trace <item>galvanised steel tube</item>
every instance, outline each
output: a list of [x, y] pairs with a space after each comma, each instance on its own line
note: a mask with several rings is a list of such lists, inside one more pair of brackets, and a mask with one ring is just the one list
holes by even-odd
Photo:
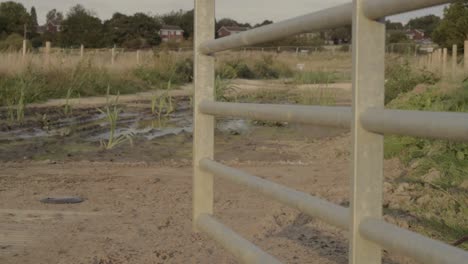
[[217, 116], [232, 117], [240, 117], [258, 120], [291, 122], [343, 128], [350, 128], [351, 124], [351, 108], [347, 107], [304, 106], [292, 105], [260, 104], [234, 103], [202, 101], [199, 106], [199, 111], [204, 114]]
[[383, 134], [392, 134], [437, 139], [446, 139], [458, 141], [468, 141], [468, 113], [444, 112], [407, 111], [403, 110], [393, 110], [375, 109], [371, 108], [364, 112], [361, 116], [360, 122], [366, 130], [376, 133]]
[[[320, 11], [308, 14], [287, 20], [246, 31], [241, 33], [205, 42], [198, 48], [201, 53], [208, 54], [239, 47], [269, 42], [284, 38], [290, 36], [311, 32], [335, 28], [352, 24], [352, 14], [353, 8], [352, 3], [348, 3]], [[452, 2], [454, 0], [368, 0], [365, 4], [365, 14], [372, 19], [379, 19], [387, 16]]]
[[345, 230], [349, 230], [349, 210], [343, 207], [321, 199], [314, 197], [310, 195], [257, 177], [236, 169], [229, 167], [208, 159], [202, 159], [200, 162], [200, 167], [216, 176], [229, 180], [235, 183], [243, 185], [261, 193], [270, 198], [299, 210], [310, 216], [318, 218], [329, 224], [330, 224]]
[[305, 15], [280, 22], [264, 26], [236, 34], [214, 40], [207, 41], [200, 46], [199, 51], [205, 54], [209, 54], [238, 47], [268, 42], [303, 33], [322, 30], [335, 28], [347, 25], [351, 25], [352, 21], [351, 12], [352, 14], [352, 3], [346, 4]]
[[413, 232], [397, 227], [382, 220], [372, 219], [367, 219], [361, 222], [359, 230], [362, 236], [380, 245], [386, 249], [409, 256], [422, 263], [429, 264], [457, 264], [466, 263], [468, 259], [468, 252], [458, 248], [450, 246], [441, 242], [433, 240]]
[[364, 6], [364, 12], [369, 18], [374, 19], [379, 19], [387, 16], [396, 15], [402, 13], [416, 10], [429, 7], [450, 3], [456, 0], [367, 0]]
[[253, 263], [251, 264], [264, 263], [278, 264], [282, 263], [236, 233], [222, 224], [213, 217], [207, 214], [200, 214], [196, 221], [197, 227], [223, 246], [226, 249], [244, 263]]

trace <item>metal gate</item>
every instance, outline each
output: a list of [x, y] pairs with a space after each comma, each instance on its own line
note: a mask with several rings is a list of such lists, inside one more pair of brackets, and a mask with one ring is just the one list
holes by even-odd
[[[242, 261], [248, 263], [281, 263], [231, 230], [213, 217], [213, 177], [220, 177], [242, 185], [335, 226], [349, 231], [350, 247], [349, 264], [380, 264], [382, 248], [409, 256], [423, 263], [450, 263], [457, 264], [468, 263], [468, 252], [428, 238], [385, 222], [382, 217], [383, 155], [383, 134], [394, 134], [429, 138], [468, 141], [468, 114], [412, 111], [388, 110], [384, 108], [385, 16], [392, 15], [450, 2], [446, 0], [357, 0], [350, 3], [251, 30], [215, 40], [215, 0], [195, 0], [195, 69], [194, 140], [193, 224], [195, 231], [205, 232]], [[334, 28], [353, 24], [353, 107], [330, 107], [228, 103], [215, 101], [215, 52], [272, 41], [297, 34]], [[351, 205], [348, 209], [221, 164], [213, 160], [215, 116], [250, 118], [258, 120], [285, 121], [327, 126], [352, 128], [352, 166]]]

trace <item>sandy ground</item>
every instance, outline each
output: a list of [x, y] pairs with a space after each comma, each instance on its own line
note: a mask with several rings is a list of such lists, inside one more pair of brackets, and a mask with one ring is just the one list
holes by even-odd
[[[186, 164], [116, 163], [90, 162], [9, 162], [0, 164], [0, 263], [78, 263], [89, 264], [146, 263], [236, 263], [232, 256], [205, 235], [193, 233], [191, 227], [191, 198], [192, 192], [191, 167]], [[347, 263], [347, 251], [348, 243], [345, 233], [278, 203], [270, 201], [254, 192], [222, 180], [217, 180], [215, 188], [215, 215], [230, 227], [286, 263]], [[289, 146], [302, 154], [297, 161], [267, 162], [240, 162], [225, 156], [228, 165], [240, 168], [265, 178], [342, 205], [348, 204], [349, 164], [349, 134], [328, 139], [317, 140], [308, 144]], [[38, 202], [42, 197], [76, 195], [86, 198], [84, 203], [72, 205], [48, 205]], [[391, 161], [386, 163], [387, 178], [400, 173], [399, 165]], [[407, 263], [397, 258], [386, 258], [384, 263]]]
[[[350, 83], [314, 84], [298, 85], [285, 85], [285, 82], [281, 80], [253, 80], [237, 79], [233, 81], [232, 85], [235, 89], [236, 93], [251, 92], [261, 89], [280, 90], [284, 90], [286, 86], [290, 89], [307, 90], [311, 90], [325, 88], [340, 92], [337, 96], [337, 101], [344, 100], [349, 100], [352, 87]], [[76, 98], [69, 99], [69, 104], [74, 108], [88, 108], [107, 104], [105, 96], [94, 96], [96, 97]], [[119, 95], [119, 103], [128, 103], [138, 101], [146, 101], [153, 96], [154, 92], [143, 92], [139, 93], [126, 95]], [[67, 99], [52, 99], [43, 103], [30, 104], [26, 107], [33, 108], [40, 108], [61, 107], [67, 103]], [[188, 96], [192, 94], [193, 84], [186, 84], [179, 89], [170, 91], [171, 96], [175, 97], [180, 96]], [[163, 91], [157, 91], [160, 95]]]

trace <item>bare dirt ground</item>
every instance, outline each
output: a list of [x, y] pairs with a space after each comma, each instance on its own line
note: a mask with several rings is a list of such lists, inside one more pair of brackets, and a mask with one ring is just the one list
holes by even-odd
[[[0, 263], [48, 264], [52, 263], [107, 264], [134, 263], [236, 263], [233, 257], [204, 234], [192, 233], [191, 212], [192, 182], [191, 155], [191, 135], [187, 133], [154, 140], [136, 140], [134, 148], [124, 146], [105, 152], [81, 147], [93, 144], [78, 140], [83, 134], [54, 136], [47, 139], [8, 141], [0, 141], [0, 199]], [[304, 126], [267, 126], [259, 126], [244, 135], [218, 131], [216, 135], [216, 159], [226, 164], [243, 169], [254, 174], [345, 206], [349, 204], [349, 134], [342, 130]], [[234, 184], [216, 179], [215, 194], [215, 217], [285, 263], [347, 263], [348, 242], [346, 233]], [[70, 205], [52, 205], [39, 202], [45, 197], [70, 196], [85, 197], [84, 203]], [[106, 103], [104, 98], [86, 98], [72, 103], [75, 108], [87, 109]], [[399, 162], [392, 160], [385, 163], [386, 178], [391, 181], [403, 172]], [[129, 105], [148, 99], [148, 94], [121, 96], [121, 102]], [[237, 86], [244, 90], [263, 88], [266, 82], [236, 81]], [[31, 106], [38, 109], [62, 106], [63, 102], [55, 99], [42, 105]], [[385, 254], [385, 263], [412, 263], [399, 257]], [[337, 84], [334, 89], [340, 89], [349, 95], [349, 84]], [[392, 215], [386, 219], [401, 225], [407, 223]], [[73, 144], [63, 152], [57, 150], [60, 145]], [[174, 93], [186, 96], [190, 87]], [[276, 84], [272, 82], [266, 86], [273, 90]], [[308, 86], [299, 89], [316, 89]], [[90, 114], [85, 111], [78, 114]]]
[[[140, 163], [110, 163], [81, 161], [50, 164], [55, 162], [8, 162], [0, 165], [0, 227], [0, 263], [201, 263], [237, 263], [230, 255], [203, 234], [194, 234], [191, 229], [191, 167], [183, 163], [162, 164]], [[228, 182], [216, 180], [215, 214], [227, 225], [286, 263], [347, 263], [347, 243], [346, 234], [323, 223]], [[304, 144], [286, 142], [277, 154], [294, 152], [303, 154], [295, 161], [258, 162], [237, 162], [233, 156], [225, 158], [227, 164], [238, 167], [265, 178], [343, 205], [348, 204], [349, 164], [348, 150], [349, 136], [345, 135]], [[86, 198], [84, 203], [72, 205], [45, 205], [38, 201], [45, 196], [79, 195]], [[397, 161], [386, 162], [386, 174], [391, 178], [401, 172]], [[397, 258], [386, 258], [386, 263], [407, 263]], [[238, 154], [242, 156], [242, 148]]]

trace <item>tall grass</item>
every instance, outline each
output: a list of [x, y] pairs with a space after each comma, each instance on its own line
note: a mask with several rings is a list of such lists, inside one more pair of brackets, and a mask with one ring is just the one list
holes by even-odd
[[[44, 58], [42, 54], [30, 54], [24, 59], [17, 53], [0, 53], [0, 102], [0, 106], [11, 104], [6, 98], [18, 97], [16, 90], [23, 85], [23, 81], [29, 81], [24, 97], [27, 103], [43, 101], [54, 98], [68, 98], [74, 95], [88, 96], [105, 95], [109, 85], [122, 94], [134, 93], [158, 88], [169, 80], [176, 84], [182, 84], [191, 81], [192, 77], [193, 63], [186, 54], [177, 54], [166, 52], [160, 54], [146, 53], [148, 57], [141, 64], [136, 64], [136, 55], [132, 53], [123, 53], [118, 55], [115, 65], [110, 65], [110, 54], [96, 54], [88, 53], [83, 60], [76, 54], [69, 54], [56, 52], [52, 54], [48, 64], [44, 63]], [[16, 98], [13, 103], [18, 103]], [[70, 89], [73, 93], [69, 94]]]

